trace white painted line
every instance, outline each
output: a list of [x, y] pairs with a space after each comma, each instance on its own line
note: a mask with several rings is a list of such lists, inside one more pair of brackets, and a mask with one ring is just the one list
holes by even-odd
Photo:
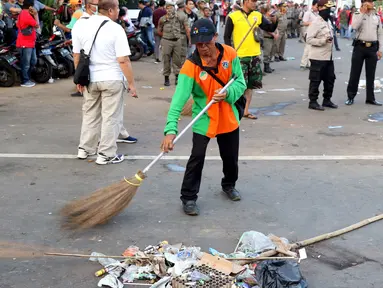
[[[285, 155], [277, 156], [270, 155], [266, 156], [239, 156], [239, 160], [244, 161], [310, 161], [333, 160], [383, 160], [383, 155]], [[0, 158], [20, 158], [43, 159], [75, 159], [78, 157], [76, 155], [66, 154], [22, 154], [4, 153], [0, 153]], [[150, 160], [154, 159], [158, 155], [125, 155], [126, 160]], [[184, 156], [168, 155], [170, 156], [165, 156], [161, 159], [168, 160], [188, 160], [190, 156]], [[212, 161], [221, 160], [220, 156], [207, 156], [205, 160]], [[96, 157], [92, 156], [91, 159]]]

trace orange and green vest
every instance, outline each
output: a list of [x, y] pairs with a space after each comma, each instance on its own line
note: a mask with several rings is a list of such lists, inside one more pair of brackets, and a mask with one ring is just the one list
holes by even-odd
[[[259, 26], [262, 22], [262, 15], [260, 12], [254, 11], [248, 15], [244, 12], [240, 10], [230, 13], [229, 17], [231, 18], [234, 27], [232, 35], [234, 48], [236, 49], [242, 41], [246, 34], [249, 30], [252, 25], [256, 22], [255, 28]], [[237, 52], [239, 57], [248, 57], [257, 56], [261, 55], [261, 50], [260, 43], [255, 41], [253, 36], [253, 32], [250, 32]]]
[[[216, 46], [219, 52], [222, 53], [222, 58], [217, 68], [216, 75], [225, 83], [229, 82], [234, 75], [239, 76], [228, 89], [226, 99], [219, 103], [213, 104], [210, 108], [193, 126], [193, 132], [212, 138], [219, 134], [231, 132], [239, 127], [239, 115], [235, 103], [244, 93], [246, 86], [239, 60], [234, 49], [226, 45], [222, 45], [217, 43]], [[211, 101], [215, 91], [223, 88], [218, 82], [199, 66], [195, 64], [189, 58], [183, 66], [178, 77], [178, 84], [169, 109], [166, 126], [164, 131], [165, 135], [178, 133], [177, 125], [181, 111], [191, 95], [192, 95], [194, 102], [192, 109], [193, 118]]]

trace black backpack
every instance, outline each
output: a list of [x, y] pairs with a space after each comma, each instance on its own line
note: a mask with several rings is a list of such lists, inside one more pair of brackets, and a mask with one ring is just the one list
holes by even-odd
[[[216, 74], [212, 69], [205, 69], [208, 68], [204, 66], [203, 67], [202, 62], [197, 49], [195, 49], [194, 53], [188, 58], [192, 63], [198, 66], [203, 70], [205, 71], [213, 78], [223, 87], [226, 85]], [[244, 112], [246, 104], [246, 99], [244, 95], [242, 95], [235, 103], [235, 105], [238, 111], [239, 117], [240, 121], [241, 120], [244, 114]], [[216, 47], [218, 48], [220, 52], [223, 51], [223, 46], [218, 43], [216, 43]], [[217, 60], [218, 63], [220, 63], [222, 59], [222, 53], [220, 53], [220, 55], [218, 59]]]
[[80, 85], [86, 87], [90, 84], [90, 68], [89, 70], [91, 52], [96, 39], [99, 31], [103, 25], [107, 23], [110, 20], [104, 20], [101, 24], [97, 31], [90, 49], [88, 54], [89, 55], [85, 54], [84, 48], [80, 50], [80, 57], [79, 62], [75, 71], [74, 78], [74, 82], [76, 85]]

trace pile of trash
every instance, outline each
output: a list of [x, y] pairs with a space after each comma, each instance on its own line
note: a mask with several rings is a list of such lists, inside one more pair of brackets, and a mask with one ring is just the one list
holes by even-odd
[[[209, 249], [209, 253], [202, 252], [200, 247], [188, 247], [181, 244], [172, 245], [165, 240], [153, 246], [149, 246], [142, 250], [135, 246], [128, 247], [121, 255], [122, 261], [117, 260], [96, 252], [92, 252], [90, 260], [98, 262], [104, 267], [94, 274], [98, 277], [103, 277], [98, 283], [98, 287], [122, 288], [126, 285], [136, 285], [157, 288], [210, 287], [223, 288], [243, 287], [248, 288], [307, 288], [307, 284], [299, 269], [300, 259], [295, 252], [290, 251], [291, 247], [287, 239], [282, 238], [272, 235], [267, 236], [259, 232], [249, 230], [242, 235], [233, 253], [228, 254], [222, 253], [212, 248]], [[262, 256], [267, 251], [271, 252], [275, 251], [281, 257], [266, 257]]]

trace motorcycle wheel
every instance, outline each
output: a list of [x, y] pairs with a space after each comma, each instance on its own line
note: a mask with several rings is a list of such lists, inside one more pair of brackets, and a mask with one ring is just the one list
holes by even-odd
[[17, 75], [16, 71], [12, 66], [5, 62], [1, 61], [0, 64], [0, 87], [10, 87], [14, 85], [16, 81], [17, 77]]
[[144, 47], [138, 41], [134, 40], [133, 41], [129, 41], [130, 48], [131, 50], [131, 54], [129, 57], [131, 61], [137, 61], [142, 58], [142, 57], [144, 53]]
[[38, 83], [47, 83], [50, 78], [51, 78], [52, 74], [52, 65], [47, 61], [41, 58], [37, 58], [37, 63], [31, 74], [32, 74], [32, 78]]
[[56, 70], [55, 68], [54, 71], [55, 78], [61, 78], [63, 79], [68, 78], [73, 75], [74, 69], [73, 63], [68, 59], [63, 57], [57, 57], [57, 62], [58, 66]]

